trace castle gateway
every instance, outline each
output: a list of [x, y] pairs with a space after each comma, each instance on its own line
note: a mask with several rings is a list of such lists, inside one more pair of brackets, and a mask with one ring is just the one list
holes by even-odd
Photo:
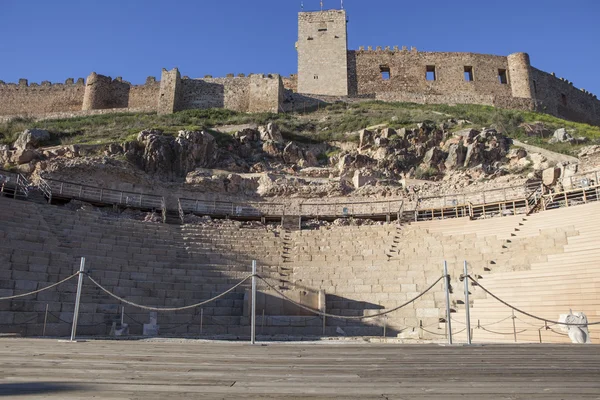
[[413, 48], [362, 48], [348, 51], [346, 10], [327, 10], [315, 12], [300, 12], [298, 20], [298, 74], [288, 78], [273, 74], [234, 75], [218, 78], [207, 76], [195, 79], [180, 75], [178, 70], [163, 70], [160, 82], [150, 76], [143, 85], [134, 85], [119, 78], [114, 79], [93, 73], [85, 80], [68, 78], [64, 84], [53, 84], [47, 81], [37, 84], [21, 79], [18, 84], [0, 82], [0, 116], [65, 117], [117, 111], [172, 113], [188, 109], [225, 108], [242, 112], [280, 112], [294, 109], [295, 92], [301, 94], [302, 101], [359, 98], [418, 103], [461, 104], [477, 104], [524, 110], [535, 110], [570, 120], [600, 125], [600, 103], [596, 96], [582, 89], [575, 88], [571, 82], [532, 67], [527, 53], [517, 53], [506, 56], [500, 56], [471, 53], [421, 52]]

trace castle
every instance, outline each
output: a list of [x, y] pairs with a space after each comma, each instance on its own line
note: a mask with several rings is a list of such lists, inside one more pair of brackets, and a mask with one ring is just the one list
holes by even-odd
[[39, 116], [53, 113], [88, 114], [104, 110], [153, 111], [160, 113], [171, 113], [187, 109], [224, 108], [244, 112], [284, 112], [291, 109], [290, 105], [300, 96], [304, 101], [360, 98], [428, 104], [480, 104], [504, 108], [539, 111], [570, 120], [600, 125], [600, 102], [596, 96], [582, 89], [578, 89], [569, 81], [532, 67], [528, 54], [522, 53], [500, 56], [470, 53], [424, 52], [403, 47], [349, 50], [347, 43], [347, 17], [345, 9], [298, 13], [298, 74], [285, 79], [276, 74], [262, 75], [229, 75], [224, 78], [207, 77], [200, 79], [181, 77], [177, 68], [169, 71], [163, 69], [160, 82], [150, 76], [144, 85], [133, 85], [118, 78], [114, 79], [93, 73], [85, 81], [69, 79], [63, 84], [30, 84], [23, 78], [17, 84], [6, 84], [0, 80], [0, 116]]

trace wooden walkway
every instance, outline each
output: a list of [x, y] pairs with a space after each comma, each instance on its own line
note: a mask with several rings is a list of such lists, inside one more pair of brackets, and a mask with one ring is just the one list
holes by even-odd
[[206, 399], [398, 399], [512, 399], [600, 399], [600, 347], [565, 345], [492, 345], [482, 346], [396, 345], [324, 343], [317, 344], [285, 343], [252, 346], [244, 343], [216, 343], [178, 340], [170, 341], [94, 341], [82, 343], [60, 343], [55, 340], [17, 339], [0, 339], [0, 397], [8, 398], [59, 399], [168, 399], [183, 398]]

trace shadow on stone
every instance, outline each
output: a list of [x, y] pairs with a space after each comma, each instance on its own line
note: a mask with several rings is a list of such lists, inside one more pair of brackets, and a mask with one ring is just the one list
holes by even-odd
[[0, 396], [5, 396], [9, 395], [14, 396], [24, 396], [36, 394], [46, 394], [71, 391], [76, 390], [75, 386], [62, 383], [34, 382], [25, 382], [23, 383], [4, 383], [0, 384]]

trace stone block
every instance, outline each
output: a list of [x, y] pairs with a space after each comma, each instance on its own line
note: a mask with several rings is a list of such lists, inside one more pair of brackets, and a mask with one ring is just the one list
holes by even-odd
[[548, 168], [543, 171], [542, 174], [542, 178], [543, 184], [547, 186], [554, 186], [560, 177], [561, 173], [561, 169], [552, 167], [553, 168]]

